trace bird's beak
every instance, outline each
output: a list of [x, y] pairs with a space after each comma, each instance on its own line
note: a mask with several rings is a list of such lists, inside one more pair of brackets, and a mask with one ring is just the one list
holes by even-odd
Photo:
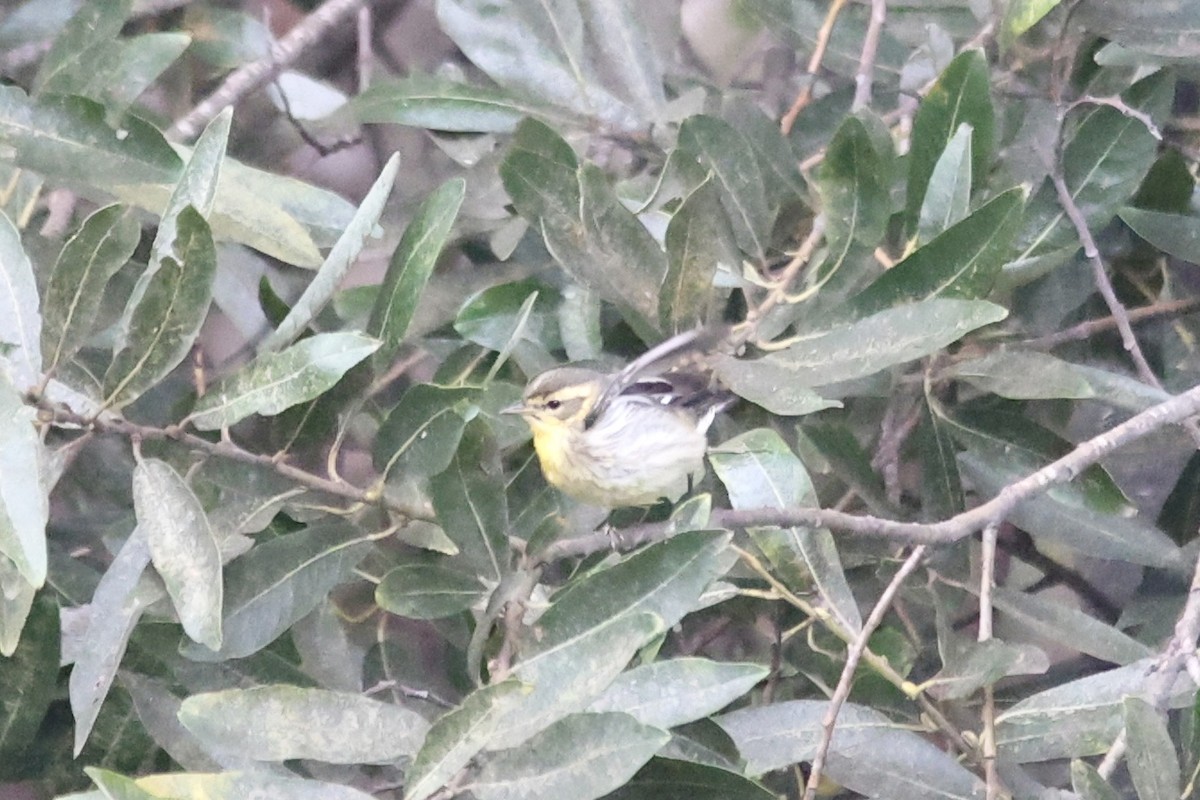
[[500, 410], [499, 413], [503, 415], [522, 415], [526, 410], [526, 405], [522, 402], [511, 405]]

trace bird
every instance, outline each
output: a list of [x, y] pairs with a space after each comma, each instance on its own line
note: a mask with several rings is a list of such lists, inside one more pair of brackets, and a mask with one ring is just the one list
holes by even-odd
[[[589, 366], [569, 365], [552, 368], [529, 380], [519, 403], [504, 409], [502, 413], [521, 415], [530, 428], [542, 473], [550, 484], [581, 503], [610, 508], [648, 506], [665, 499], [675, 501], [689, 488], [693, 476], [701, 471], [707, 447], [707, 431], [717, 416], [737, 399], [719, 386], [695, 357], [719, 337], [720, 330], [700, 328], [680, 334], [659, 344], [618, 372], [610, 373]], [[684, 364], [681, 353], [693, 356]]]

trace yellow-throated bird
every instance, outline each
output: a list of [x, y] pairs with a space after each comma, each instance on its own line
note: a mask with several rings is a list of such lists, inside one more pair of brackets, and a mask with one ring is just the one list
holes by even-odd
[[694, 355], [716, 340], [723, 330], [709, 328], [685, 332], [658, 345], [620, 371], [612, 374], [578, 366], [558, 367], [538, 375], [526, 386], [521, 403], [504, 409], [504, 413], [520, 414], [529, 424], [541, 468], [548, 482], [573, 498], [589, 504], [608, 507], [651, 505], [664, 497], [675, 500], [687, 489], [690, 477], [701, 470], [707, 445], [706, 433], [716, 415], [734, 401], [733, 395], [716, 387], [707, 371], [671, 363], [688, 354]]

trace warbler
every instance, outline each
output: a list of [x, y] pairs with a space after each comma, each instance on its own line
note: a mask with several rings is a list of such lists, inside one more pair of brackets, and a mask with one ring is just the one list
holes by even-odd
[[649, 374], [685, 349], [694, 349], [712, 334], [693, 330], [667, 340], [615, 374], [580, 366], [564, 366], [545, 371], [531, 380], [524, 391], [522, 402], [505, 409], [504, 413], [520, 414], [530, 427], [541, 469], [548, 482], [568, 495], [587, 504], [608, 507], [651, 505], [663, 498], [675, 500], [686, 491], [691, 477], [702, 469], [707, 445], [707, 431], [717, 414], [733, 403], [734, 395], [715, 386], [701, 371], [678, 368]]

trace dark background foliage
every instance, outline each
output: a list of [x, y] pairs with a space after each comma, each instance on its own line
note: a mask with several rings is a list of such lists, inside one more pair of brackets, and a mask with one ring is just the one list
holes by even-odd
[[[1195, 184], [1200, 4], [1163, 1], [767, 0], [328, 0], [324, 3], [24, 0], [0, 9], [0, 750], [0, 794], [6, 797], [149, 798], [765, 798], [813, 793], [890, 798], [1188, 798], [1200, 760], [1194, 704], [1200, 603], [1190, 590], [1200, 515], [1198, 289], [1200, 223]], [[715, 425], [707, 473], [682, 502], [600, 518], [544, 484], [523, 423], [498, 415], [543, 368], [585, 358], [616, 366], [676, 332], [728, 324], [711, 363], [741, 402]]]

